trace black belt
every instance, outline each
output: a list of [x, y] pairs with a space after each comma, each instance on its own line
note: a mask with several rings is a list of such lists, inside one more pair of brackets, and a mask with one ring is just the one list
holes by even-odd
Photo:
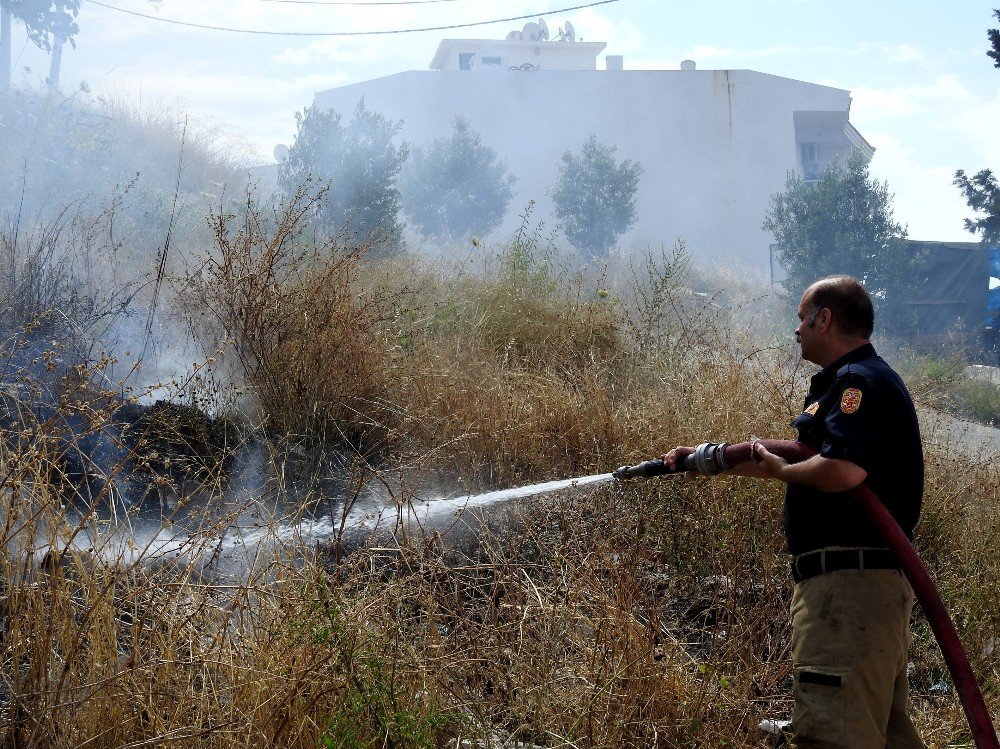
[[805, 553], [797, 556], [793, 559], [791, 567], [793, 579], [797, 583], [816, 576], [840, 570], [900, 569], [900, 565], [894, 554], [889, 549], [868, 548], [864, 549], [823, 549]]

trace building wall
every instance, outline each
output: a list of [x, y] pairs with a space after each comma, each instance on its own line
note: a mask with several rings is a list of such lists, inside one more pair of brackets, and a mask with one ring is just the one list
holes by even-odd
[[[624, 248], [667, 245], [682, 236], [694, 256], [726, 262], [736, 259], [767, 273], [771, 236], [759, 229], [772, 194], [783, 190], [788, 171], [802, 169], [801, 145], [795, 133], [823, 133], [822, 159], [845, 158], [852, 146], [844, 131], [851, 101], [847, 91], [744, 70], [638, 71], [503, 71], [480, 74], [475, 71], [412, 71], [318, 93], [314, 105], [349, 113], [363, 96], [368, 108], [404, 122], [400, 137], [418, 146], [448, 134], [453, 117], [463, 115], [486, 143], [496, 149], [518, 180], [514, 202], [500, 233], [510, 233], [528, 200], [536, 201], [536, 218], [549, 217], [552, 206], [548, 193], [556, 180], [559, 157], [566, 148], [579, 149], [590, 134], [617, 147], [617, 159], [636, 159], [645, 169], [637, 195], [638, 224], [620, 241]], [[795, 112], [815, 113], [804, 119]]]

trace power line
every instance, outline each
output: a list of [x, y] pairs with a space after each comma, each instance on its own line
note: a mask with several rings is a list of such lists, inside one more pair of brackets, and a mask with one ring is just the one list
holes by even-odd
[[342, 6], [386, 6], [426, 4], [446, 2], [456, 2], [459, 0], [378, 0], [371, 2], [360, 2], [344, 0], [258, 0], [262, 2], [315, 5]]
[[293, 32], [235, 28], [200, 24], [155, 16], [110, 5], [99, 0], [89, 0], [90, 3], [112, 10], [147, 19], [182, 26], [207, 30], [260, 35], [305, 37], [340, 37], [388, 35], [457, 29], [535, 18], [618, 2], [620, 0], [600, 0], [580, 5], [531, 14], [475, 22], [429, 27], [374, 31], [346, 32]]

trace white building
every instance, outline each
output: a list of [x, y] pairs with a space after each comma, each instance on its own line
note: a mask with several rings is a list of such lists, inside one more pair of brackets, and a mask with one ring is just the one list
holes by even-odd
[[367, 108], [404, 122], [400, 137], [418, 146], [449, 134], [453, 118], [460, 114], [505, 161], [517, 180], [515, 198], [501, 232], [511, 231], [528, 200], [536, 201], [538, 219], [548, 217], [552, 209], [548, 193], [556, 178], [559, 157], [566, 148], [577, 150], [591, 134], [617, 147], [617, 159], [634, 159], [645, 167], [637, 195], [637, 224], [619, 242], [623, 247], [670, 244], [680, 235], [694, 256], [723, 261], [737, 259], [766, 272], [772, 238], [760, 228], [772, 194], [783, 191], [787, 173], [792, 169], [809, 178], [856, 148], [870, 159], [874, 150], [848, 121], [851, 101], [848, 91], [746, 70], [697, 70], [690, 60], [671, 71], [624, 70], [621, 56], [606, 56], [606, 70], [597, 70], [597, 58], [605, 44], [540, 39], [531, 24], [503, 40], [442, 40], [428, 71], [410, 71], [316, 93], [314, 105], [349, 114], [363, 97]]

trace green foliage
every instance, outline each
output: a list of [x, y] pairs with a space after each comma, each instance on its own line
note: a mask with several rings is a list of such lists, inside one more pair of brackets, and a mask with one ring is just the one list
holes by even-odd
[[[969, 206], [976, 214], [984, 214], [979, 218], [963, 220], [966, 230], [972, 233], [979, 233], [983, 242], [990, 243], [1000, 242], [1000, 184], [990, 169], [981, 170], [971, 177], [967, 176], [964, 170], [956, 170], [953, 183], [960, 189]], [[1000, 29], [989, 29], [988, 35], [992, 48], [986, 54], [994, 60], [995, 67], [1000, 68]], [[996, 9], [993, 14], [1000, 20], [1000, 9]]]
[[683, 241], [679, 238], [669, 253], [663, 245], [657, 252], [649, 250], [638, 267], [633, 263], [630, 268], [630, 298], [629, 321], [640, 350], [645, 356], [656, 357], [665, 353], [668, 359], [673, 358], [676, 353], [674, 349], [682, 326], [681, 311], [684, 293], [691, 279], [691, 259]]
[[343, 235], [350, 246], [371, 244], [374, 254], [390, 254], [400, 250], [402, 243], [402, 225], [399, 220], [401, 198], [398, 183], [399, 172], [410, 151], [405, 142], [397, 146], [392, 142], [402, 125], [366, 108], [362, 99], [346, 124], [338, 112], [313, 107], [296, 114], [297, 134], [279, 176], [279, 184], [287, 197], [292, 197], [312, 178], [330, 185], [325, 201], [314, 214], [314, 225], [328, 236]]
[[949, 409], [960, 415], [977, 422], [992, 426], [1000, 425], [1000, 388], [990, 382], [982, 382], [966, 378], [962, 378], [954, 383], [949, 392]]
[[400, 694], [402, 686], [393, 685], [390, 662], [380, 664], [373, 658], [359, 670], [330, 721], [322, 740], [323, 749], [361, 749], [378, 746], [434, 749], [437, 745], [438, 736], [455, 720], [434, 704], [424, 704], [424, 695]]
[[456, 719], [440, 707], [434, 695], [415, 684], [411, 676], [398, 668], [398, 642], [389, 645], [384, 638], [365, 631], [365, 627], [349, 620], [339, 604], [337, 592], [321, 581], [306, 587], [313, 600], [306, 618], [292, 626], [295, 638], [330, 649], [332, 669], [343, 677], [345, 683], [320, 743], [326, 749], [360, 749], [377, 746], [424, 748], [431, 749], [437, 745], [439, 737]]
[[990, 169], [983, 169], [971, 177], [967, 176], [964, 170], [956, 170], [954, 184], [961, 190], [970, 208], [978, 214], [983, 214], [981, 218], [963, 220], [966, 230], [972, 233], [980, 233], [983, 242], [994, 243], [1000, 242], [1000, 184]]
[[975, 379], [966, 375], [967, 360], [960, 353], [944, 352], [938, 355], [919, 357], [903, 366], [903, 374], [912, 391], [923, 401], [959, 417], [990, 426], [1000, 425], [1000, 388], [995, 383]]
[[[994, 60], [995, 67], [1000, 68], [1000, 29], [988, 29], [988, 36], [992, 49], [987, 51], [987, 55]], [[1000, 9], [994, 9], [994, 14], [1000, 21]]]
[[479, 136], [461, 116], [454, 118], [451, 136], [436, 140], [425, 149], [414, 148], [412, 157], [400, 176], [405, 212], [424, 237], [463, 237], [488, 234], [500, 224], [512, 199], [515, 177], [507, 173], [506, 165], [498, 160], [495, 150], [483, 144]]
[[52, 50], [52, 37], [58, 36], [75, 46], [75, 35], [79, 33], [79, 27], [73, 19], [78, 15], [81, 0], [62, 0], [62, 13], [54, 9], [52, 0], [0, 0], [0, 6], [10, 11], [13, 16], [24, 23], [29, 39], [41, 49], [48, 51]]
[[860, 279], [873, 295], [879, 325], [892, 333], [904, 330], [911, 322], [905, 304], [907, 290], [913, 285], [917, 257], [906, 246], [907, 229], [894, 220], [891, 195], [887, 185], [870, 177], [867, 163], [861, 154], [853, 154], [844, 165], [832, 163], [814, 184], [806, 184], [796, 173], [788, 173], [785, 192], [773, 195], [762, 228], [775, 236], [779, 261], [788, 274], [782, 285], [796, 298], [814, 279], [833, 274], [849, 274]]
[[600, 143], [595, 135], [591, 135], [578, 153], [567, 149], [563, 154], [559, 165], [557, 182], [551, 193], [555, 206], [555, 214], [562, 221], [566, 235], [570, 242], [587, 257], [593, 259], [605, 257], [620, 235], [630, 228], [636, 220], [635, 196], [643, 169], [639, 163], [627, 159], [618, 164], [615, 159], [616, 147]]
[[542, 233], [544, 225], [539, 223], [532, 226], [531, 217], [535, 204], [531, 200], [521, 215], [521, 222], [518, 229], [507, 243], [501, 247], [497, 254], [498, 280], [522, 294], [543, 297], [552, 293], [558, 283], [560, 270], [555, 262], [556, 250], [550, 238], [543, 237]]

